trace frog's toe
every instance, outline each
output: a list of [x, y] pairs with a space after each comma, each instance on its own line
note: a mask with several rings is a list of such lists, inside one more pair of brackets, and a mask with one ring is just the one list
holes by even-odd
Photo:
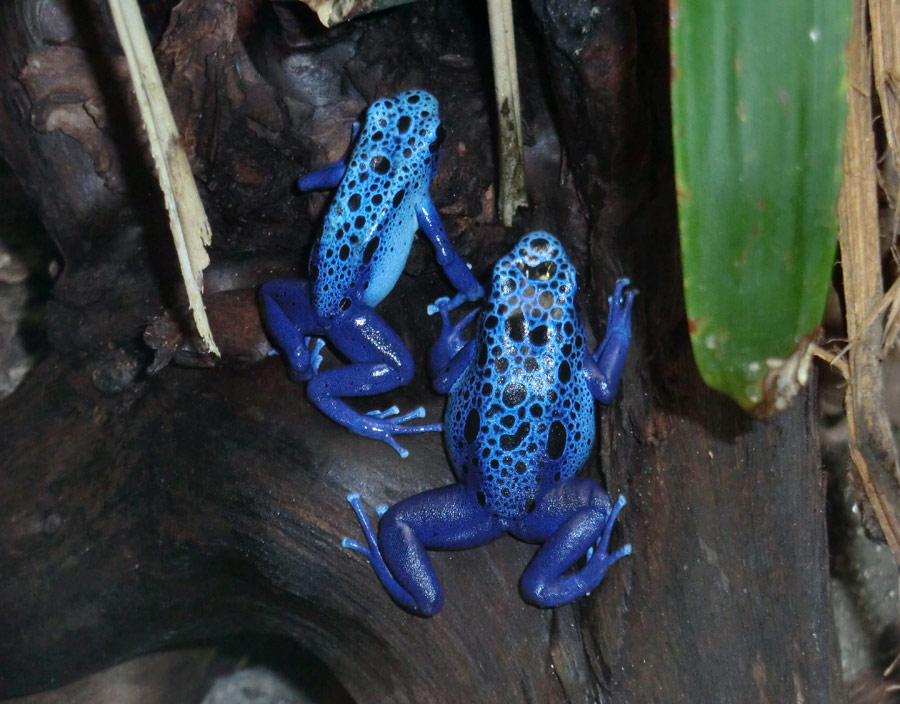
[[447, 307], [450, 302], [450, 298], [445, 296], [437, 299], [432, 303], [427, 306], [426, 311], [429, 316], [439, 312], [444, 316], [447, 312]]
[[427, 307], [427, 312], [430, 316], [438, 312], [441, 314], [443, 320], [446, 325], [450, 325], [449, 317], [449, 313], [464, 303], [468, 298], [467, 294], [463, 293], [458, 293], [452, 299], [447, 297], [440, 297]]
[[614, 562], [620, 558], [632, 554], [632, 546], [629, 544], [627, 544], [621, 548], [617, 551], [610, 557], [610, 561]]
[[[442, 432], [444, 426], [440, 423], [411, 426], [406, 426], [401, 424], [411, 419], [424, 417], [425, 413], [422, 407], [395, 419], [391, 419], [393, 426], [391, 433], [402, 434], [408, 434], [430, 432]], [[393, 439], [392, 435], [388, 435], [385, 439], [404, 459], [408, 457], [409, 453], [405, 448], [403, 448]]]
[[[428, 424], [430, 425], [412, 426], [396, 426], [390, 431], [379, 437], [384, 442], [390, 446], [405, 460], [409, 455], [409, 451], [398, 443], [391, 433], [406, 434], [426, 432], [442, 432], [442, 424]], [[400, 422], [399, 418], [396, 422]]]
[[391, 432], [405, 434], [432, 432], [443, 432], [443, 423], [407, 426], [402, 424], [409, 420], [417, 418], [421, 418], [425, 416], [424, 408], [420, 407], [400, 417], [389, 419], [394, 426]]
[[[316, 375], [323, 358], [320, 353], [326, 342], [321, 338], [315, 338], [304, 336], [302, 350], [288, 357], [290, 362], [288, 370], [288, 374], [290, 379], [295, 382], [302, 382], [307, 381]], [[308, 349], [313, 339], [315, 339], [312, 349]]]
[[585, 564], [589, 563], [592, 557], [596, 554], [598, 560], [605, 562], [609, 566], [619, 559], [632, 553], [632, 548], [630, 544], [627, 544], [611, 555], [605, 553], [605, 549], [601, 549], [599, 543], [599, 538], [597, 548], [592, 547], [587, 550], [585, 558]]
[[367, 558], [370, 558], [371, 551], [354, 540], [344, 537], [341, 542], [341, 547], [352, 550], [361, 554]]
[[406, 459], [409, 455], [409, 451], [403, 447], [390, 435], [386, 435], [380, 438], [399, 454], [402, 459]]
[[601, 534], [595, 543], [595, 547], [597, 551], [605, 555], [608, 547], [614, 525], [618, 515], [621, 510], [626, 504], [626, 500], [624, 496], [620, 495], [614, 505], [613, 505], [604, 525]]
[[403, 424], [411, 420], [425, 417], [426, 413], [424, 407], [420, 406], [405, 414], [401, 415], [396, 415], [400, 412], [397, 406], [393, 406], [383, 411], [375, 410], [367, 412], [366, 415], [381, 420], [385, 420], [386, 424], [379, 424], [377, 430], [382, 432], [393, 433], [403, 433], [405, 434], [423, 432], [440, 432], [442, 429], [442, 424], [435, 424], [416, 426], [404, 426]]
[[382, 419], [395, 415], [399, 413], [399, 408], [396, 406], [391, 406], [391, 407], [382, 411], [380, 410], [373, 410], [366, 412], [366, 415], [376, 417]]
[[401, 424], [411, 419], [424, 417], [426, 414], [424, 407], [421, 406], [404, 415], [392, 420], [393, 423], [397, 424]]
[[[322, 338], [316, 338], [316, 341], [310, 353], [310, 357], [309, 366], [312, 370], [313, 375], [317, 373], [324, 357], [320, 354], [325, 345], [325, 340]], [[305, 338], [306, 345], [308, 346], [310, 338]]]
[[630, 284], [630, 278], [624, 277], [617, 280], [613, 294], [608, 301], [611, 303], [614, 301], [618, 302], [622, 300], [622, 293], [625, 288]]
[[637, 293], [636, 289], [627, 289], [621, 297], [610, 297], [610, 304], [607, 330], [615, 329], [630, 330], [631, 324], [631, 312], [634, 299]]

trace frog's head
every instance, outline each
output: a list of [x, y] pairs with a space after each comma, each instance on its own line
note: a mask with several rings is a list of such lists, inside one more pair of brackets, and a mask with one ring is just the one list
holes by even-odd
[[540, 298], [542, 293], [550, 292], [552, 296], [545, 295], [541, 301], [570, 300], [574, 298], [576, 287], [576, 272], [558, 239], [547, 232], [537, 231], [523, 237], [513, 249], [499, 260], [495, 266], [492, 279], [493, 296], [507, 298], [516, 295], [526, 298]]
[[416, 178], [423, 169], [426, 173], [422, 174], [429, 182], [435, 175], [444, 132], [440, 122], [438, 102], [430, 93], [420, 90], [413, 90], [376, 101], [368, 108], [364, 134], [376, 155], [372, 159], [381, 159], [372, 168], [377, 174], [390, 169], [396, 180], [405, 180], [404, 176]]

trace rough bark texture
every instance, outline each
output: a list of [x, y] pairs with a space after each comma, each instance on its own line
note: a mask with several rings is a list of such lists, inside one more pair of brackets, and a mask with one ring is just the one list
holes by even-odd
[[[0, 696], [42, 689], [148, 650], [243, 632], [286, 634], [319, 655], [358, 702], [714, 702], [842, 701], [828, 594], [824, 502], [811, 390], [772, 422], [757, 422], [702, 385], [691, 360], [681, 296], [668, 113], [667, 7], [664, 2], [534, 0], [518, 7], [531, 209], [507, 232], [493, 223], [491, 87], [485, 11], [480, 3], [419, 3], [324, 32], [299, 5], [217, 0], [144, 3], [157, 55], [216, 232], [207, 292], [223, 296], [215, 338], [230, 341], [230, 364], [193, 370], [210, 362], [191, 353], [189, 330], [179, 329], [178, 296], [158, 200], [115, 67], [121, 64], [100, 2], [74, 13], [65, 0], [11, 0], [0, 7], [0, 149], [30, 194], [67, 264], [47, 313], [51, 347], [18, 392], [0, 405], [3, 467], [0, 483]], [[343, 496], [355, 490], [374, 503], [388, 503], [452, 480], [439, 436], [408, 437], [405, 462], [385, 446], [349, 434], [316, 412], [276, 359], [237, 365], [265, 354], [251, 295], [237, 291], [302, 261], [325, 200], [291, 192], [296, 174], [341, 155], [353, 120], [372, 98], [412, 87], [426, 87], [438, 96], [449, 135], [433, 193], [457, 246], [480, 274], [524, 232], [543, 227], [561, 236], [590, 286], [585, 306], [599, 331], [614, 275], [627, 272], [640, 288], [634, 338], [620, 400], [601, 416], [596, 460], [583, 471], [629, 499], [615, 538], [635, 547], [590, 597], [556, 610], [536, 610], [519, 600], [516, 583], [534, 548], [506, 538], [474, 551], [433, 555], [447, 597], [445, 609], [430, 621], [408, 616], [392, 603], [362, 559], [338, 548], [341, 537], [359, 531]], [[417, 243], [400, 284], [380, 308], [420, 361], [438, 330], [424, 314], [425, 303], [447, 291], [426, 243]], [[424, 404], [433, 419], [443, 407], [419, 369], [412, 385], [366, 406]], [[140, 334], [165, 309], [148, 335], [156, 363]]]

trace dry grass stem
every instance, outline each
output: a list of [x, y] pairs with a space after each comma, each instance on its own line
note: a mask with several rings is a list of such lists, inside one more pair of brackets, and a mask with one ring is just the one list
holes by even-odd
[[126, 57], [142, 121], [147, 135], [159, 185], [163, 195], [188, 300], [199, 335], [210, 351], [218, 355], [219, 351], [213, 339], [202, 298], [203, 271], [210, 261], [205, 248], [211, 241], [211, 229], [200, 199], [187, 158], [182, 146], [136, 0], [108, 0], [119, 39]]
[[863, 488], [896, 559], [900, 562], [900, 477], [897, 454], [884, 404], [884, 386], [881, 359], [883, 329], [876, 311], [883, 302], [876, 173], [877, 165], [874, 139], [871, 99], [868, 88], [872, 83], [872, 63], [866, 28], [867, 0], [854, 0], [848, 57], [849, 67], [848, 115], [843, 158], [843, 180], [838, 206], [841, 251], [848, 338], [854, 342], [849, 347], [847, 359], [848, 377], [846, 402], [851, 458], [859, 474]]
[[521, 113], [511, 0], [488, 0], [489, 26], [491, 38], [495, 91], [497, 105], [500, 141], [500, 173], [499, 208], [504, 225], [510, 226], [517, 208], [527, 205], [525, 186], [524, 154]]

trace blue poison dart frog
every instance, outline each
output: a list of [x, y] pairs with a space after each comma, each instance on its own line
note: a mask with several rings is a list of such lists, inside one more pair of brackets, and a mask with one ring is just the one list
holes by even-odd
[[[384, 441], [405, 458], [409, 453], [394, 440], [396, 434], [441, 431], [441, 424], [410, 426], [405, 422], [426, 415], [422, 407], [400, 416], [397, 407], [361, 414], [349, 406], [343, 398], [379, 394], [410, 382], [415, 364], [401, 339], [373, 309], [391, 291], [404, 268], [416, 232], [420, 227], [436, 249], [437, 260], [459, 294], [448, 303], [448, 309], [483, 296], [483, 289], [452, 246], [428, 190], [437, 171], [443, 134], [436, 99], [425, 91], [412, 91], [374, 102], [367, 110], [364, 127], [354, 124], [352, 153], [348, 163], [337, 161], [298, 180], [302, 191], [338, 186], [325, 220], [322, 233], [311, 254], [308, 279], [279, 279], [265, 283], [259, 292], [264, 319], [275, 345], [288, 364], [290, 377], [296, 381], [309, 380], [308, 396], [328, 416], [358, 434]], [[351, 362], [347, 366], [318, 373], [325, 338]]]
[[620, 279], [611, 298], [605, 339], [593, 354], [588, 350], [584, 328], [575, 306], [576, 274], [558, 239], [543, 231], [525, 236], [494, 268], [490, 295], [479, 316], [475, 340], [464, 341], [463, 329], [479, 311], [474, 311], [453, 325], [447, 298], [434, 303], [443, 318], [442, 332], [429, 357], [437, 391], [450, 393], [444, 423], [446, 445], [459, 483], [414, 495], [387, 509], [378, 507], [380, 519], [377, 537], [357, 493], [347, 497], [359, 519], [369, 547], [345, 538], [342, 545], [366, 556], [390, 595], [404, 608], [418, 615], [434, 615], [443, 605], [442, 591], [426, 551], [464, 549], [481, 545], [505, 533], [540, 546], [522, 576], [520, 587], [525, 601], [547, 608], [567, 603], [597, 588], [611, 564], [632, 551], [628, 544], [609, 555], [607, 550], [615, 518], [626, 502], [621, 496], [614, 505], [598, 483], [574, 476], [588, 458], [594, 438], [594, 398], [609, 404], [616, 394], [630, 341], [631, 312], [635, 289], [627, 289], [628, 279]]

